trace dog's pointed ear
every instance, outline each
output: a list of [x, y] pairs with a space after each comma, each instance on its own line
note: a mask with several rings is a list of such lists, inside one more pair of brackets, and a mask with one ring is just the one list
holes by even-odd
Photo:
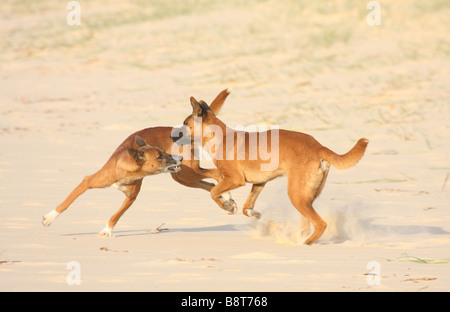
[[209, 106], [205, 101], [201, 100], [200, 101], [199, 103], [203, 110], [211, 110]]
[[201, 100], [199, 104], [202, 109], [202, 114], [207, 115], [208, 112], [213, 112], [208, 104], [202, 100]]
[[132, 156], [135, 161], [139, 166], [143, 165], [143, 164], [146, 160], [144, 153], [145, 152], [139, 151], [137, 150], [132, 148], [128, 148], [128, 153]]
[[215, 115], [217, 115], [224, 103], [229, 94], [230, 94], [231, 90], [232, 89], [228, 88], [219, 93], [210, 105], [211, 110], [213, 111]]
[[200, 105], [197, 100], [193, 97], [191, 96], [190, 100], [192, 108], [193, 108], [193, 112], [194, 116], [201, 116], [202, 114], [202, 109]]
[[135, 141], [138, 146], [141, 147], [146, 146], [148, 145], [146, 141], [141, 137], [138, 135], [135, 136]]

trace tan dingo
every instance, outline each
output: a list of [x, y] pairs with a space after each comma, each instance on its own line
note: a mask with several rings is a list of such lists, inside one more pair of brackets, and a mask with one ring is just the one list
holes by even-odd
[[[163, 172], [170, 172], [174, 180], [185, 186], [196, 188], [201, 188], [209, 192], [214, 187], [213, 183], [203, 181], [203, 179], [210, 178], [221, 181], [221, 176], [217, 169], [204, 169], [199, 167], [199, 161], [194, 158], [194, 148], [189, 148], [188, 153], [183, 155], [173, 152], [173, 143], [170, 138], [173, 127], [154, 127], [141, 130], [130, 135], [115, 151], [103, 167], [93, 175], [87, 176], [81, 182], [58, 207], [44, 216], [42, 222], [44, 226], [50, 226], [55, 219], [72, 204], [75, 199], [89, 189], [96, 188], [116, 187], [124, 193], [126, 197], [121, 207], [110, 219], [107, 225], [98, 235], [112, 237], [112, 230], [120, 218], [133, 203], [139, 194], [143, 177]], [[216, 97], [211, 106], [215, 113], [219, 111], [229, 93], [228, 89], [223, 91]], [[219, 199], [221, 208], [234, 209], [235, 203], [228, 193]]]
[[[368, 144], [368, 139], [360, 139], [348, 153], [340, 155], [323, 146], [311, 136], [303, 133], [285, 130], [270, 130], [266, 132], [259, 132], [256, 140], [252, 132], [237, 131], [230, 129], [227, 125], [217, 118], [213, 111], [204, 101], [198, 102], [191, 96], [191, 104], [194, 112], [184, 120], [183, 127], [177, 131], [188, 137], [191, 143], [197, 138], [201, 139], [202, 146], [206, 147], [223, 178], [210, 192], [211, 196], [216, 203], [224, 209], [230, 211], [220, 202], [220, 197], [223, 193], [244, 185], [248, 182], [253, 184], [252, 189], [243, 207], [243, 213], [248, 216], [259, 220], [261, 214], [253, 210], [255, 201], [267, 182], [281, 175], [286, 175], [288, 182], [288, 195], [293, 205], [303, 216], [301, 224], [302, 233], [309, 234], [310, 221], [314, 227], [314, 232], [304, 243], [310, 244], [318, 240], [326, 228], [326, 224], [313, 208], [312, 204], [322, 191], [329, 171], [330, 164], [341, 169], [349, 168], [357, 163], [363, 155]], [[259, 153], [252, 153], [255, 144]], [[262, 150], [271, 157], [263, 157]], [[180, 141], [172, 138], [176, 142]]]

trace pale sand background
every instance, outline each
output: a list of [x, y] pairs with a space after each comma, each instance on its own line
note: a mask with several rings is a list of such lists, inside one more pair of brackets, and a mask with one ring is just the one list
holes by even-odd
[[[2, 1], [0, 7], [0, 291], [67, 291], [132, 290], [161, 291], [358, 291], [450, 291], [450, 181], [445, 182], [450, 170], [449, 146], [450, 120], [450, 2], [439, 1], [380, 1], [382, 26], [368, 26], [366, 1], [81, 1], [81, 26], [66, 25], [67, 1]], [[327, 184], [315, 208], [330, 225], [316, 246], [303, 246], [298, 236], [299, 215], [287, 198], [285, 177], [267, 184], [255, 206], [264, 216], [258, 224], [241, 215], [229, 216], [218, 208], [206, 192], [182, 187], [165, 174], [146, 178], [138, 200], [119, 222], [113, 239], [100, 239], [96, 235], [123, 201], [123, 194], [112, 189], [88, 191], [48, 228], [41, 226], [41, 217], [59, 204], [83, 177], [98, 170], [124, 138], [134, 131], [150, 126], [177, 125], [190, 113], [189, 95], [210, 102], [218, 92], [230, 86], [233, 90], [219, 116], [227, 123], [238, 125], [274, 125], [308, 133], [336, 152], [347, 152], [360, 137], [370, 138], [369, 150], [356, 168], [340, 171], [332, 168]], [[81, 286], [66, 285], [67, 262], [78, 261], [81, 266]], [[368, 286], [369, 261], [380, 263], [381, 285]], [[250, 189], [250, 185], [231, 192], [241, 208]], [[170, 231], [157, 234], [146, 233], [163, 223]]]

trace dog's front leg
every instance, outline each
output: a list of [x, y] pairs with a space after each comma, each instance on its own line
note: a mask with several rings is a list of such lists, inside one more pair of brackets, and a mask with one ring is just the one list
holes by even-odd
[[199, 162], [197, 161], [192, 160], [190, 166], [196, 174], [202, 176], [202, 179], [206, 178], [210, 178], [215, 180], [218, 182], [219, 182], [223, 179], [221, 174], [220, 174], [219, 170], [215, 169], [216, 168], [210, 169], [206, 169], [202, 168], [199, 166]]
[[224, 199], [221, 195], [231, 190], [239, 187], [245, 185], [245, 179], [240, 177], [223, 177], [225, 178], [214, 187], [212, 189], [210, 193], [213, 200], [223, 209], [227, 211], [231, 214], [235, 213], [237, 211], [237, 207], [235, 204], [234, 206], [224, 205]]
[[[215, 184], [201, 180], [209, 177], [205, 173], [206, 169], [200, 169], [195, 170], [187, 165], [186, 166], [182, 166], [182, 170], [176, 173], [172, 173], [172, 178], [179, 183], [187, 187], [200, 188], [210, 192], [215, 185]], [[221, 203], [225, 206], [227, 211], [237, 209], [236, 203], [231, 197], [231, 193], [225, 193], [220, 196]], [[214, 172], [214, 178], [219, 182], [223, 179], [218, 170], [216, 169], [207, 169]]]
[[245, 215], [254, 219], [259, 220], [261, 217], [261, 213], [254, 211], [254, 204], [257, 198], [264, 187], [266, 183], [266, 182], [258, 184], [253, 184], [251, 191], [244, 205], [243, 210], [244, 215]]
[[108, 237], [112, 237], [112, 230], [120, 218], [125, 212], [134, 202], [138, 195], [140, 191], [142, 183], [142, 179], [140, 179], [131, 184], [123, 186], [122, 190], [126, 196], [126, 198], [123, 203], [119, 210], [111, 217], [106, 227], [102, 231], [98, 233], [99, 236]]

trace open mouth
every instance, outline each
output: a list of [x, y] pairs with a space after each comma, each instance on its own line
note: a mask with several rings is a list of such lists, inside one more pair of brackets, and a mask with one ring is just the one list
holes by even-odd
[[181, 170], [181, 167], [178, 165], [172, 165], [170, 166], [165, 168], [165, 171], [172, 173], [175, 173]]

